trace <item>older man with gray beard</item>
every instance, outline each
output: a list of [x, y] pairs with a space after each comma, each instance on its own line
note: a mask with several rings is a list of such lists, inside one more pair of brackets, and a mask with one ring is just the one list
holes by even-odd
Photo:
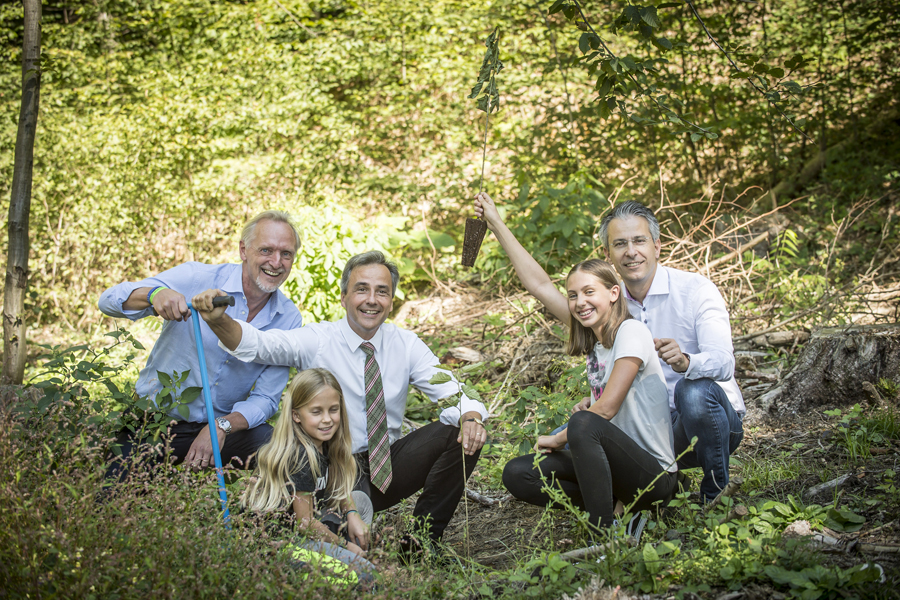
[[[164, 321], [161, 333], [135, 386], [136, 394], [155, 400], [163, 386], [158, 373], [190, 372], [180, 389], [201, 385], [201, 375], [187, 299], [209, 288], [219, 288], [234, 296], [237, 303], [226, 312], [236, 320], [246, 322], [261, 330], [298, 328], [303, 324], [298, 308], [277, 289], [289, 276], [301, 239], [288, 214], [282, 211], [270, 210], [258, 214], [245, 225], [239, 245], [241, 263], [212, 265], [195, 262], [185, 263], [143, 281], [122, 283], [104, 291], [99, 302], [100, 311], [109, 316], [134, 320], [158, 314]], [[265, 422], [277, 412], [281, 395], [289, 376], [289, 368], [246, 363], [236, 360], [219, 347], [217, 337], [206, 327], [202, 327], [202, 334], [219, 445], [224, 465], [235, 459], [237, 463], [246, 466], [250, 456], [269, 439], [272, 428]], [[187, 419], [174, 411], [171, 415], [177, 422], [169, 429], [169, 440], [174, 460], [198, 468], [213, 466], [213, 450], [204, 401], [199, 396], [189, 404]], [[120, 433], [117, 442], [122, 450], [122, 456], [111, 464], [108, 477], [121, 480], [128, 470], [122, 467], [138, 442], [127, 428]]]

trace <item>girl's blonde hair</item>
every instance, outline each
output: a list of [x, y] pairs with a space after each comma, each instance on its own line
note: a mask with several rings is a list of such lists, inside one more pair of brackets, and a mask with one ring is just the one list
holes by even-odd
[[614, 269], [608, 262], [598, 259], [591, 259], [577, 264], [569, 272], [567, 279], [573, 274], [580, 271], [593, 275], [610, 291], [615, 286], [620, 286], [620, 293], [616, 301], [612, 303], [601, 323], [601, 337], [599, 341], [591, 328], [586, 327], [579, 322], [574, 315], [570, 315], [570, 333], [567, 348], [568, 355], [587, 355], [598, 341], [606, 348], [611, 348], [620, 325], [626, 320], [632, 318], [628, 310], [625, 298]]
[[335, 390], [340, 398], [340, 422], [333, 438], [327, 442], [329, 463], [326, 491], [326, 501], [331, 508], [339, 509], [341, 501], [349, 499], [356, 481], [357, 467], [352, 451], [348, 418], [341, 388], [335, 377], [325, 369], [316, 368], [302, 371], [295, 376], [289, 387], [290, 404], [284, 401], [270, 441], [260, 448], [256, 457], [257, 466], [251, 483], [242, 497], [241, 507], [254, 511], [272, 511], [285, 510], [290, 506], [295, 490], [290, 477], [308, 464], [316, 480], [323, 475], [314, 441], [292, 417], [294, 412], [305, 406], [324, 389], [329, 387]]

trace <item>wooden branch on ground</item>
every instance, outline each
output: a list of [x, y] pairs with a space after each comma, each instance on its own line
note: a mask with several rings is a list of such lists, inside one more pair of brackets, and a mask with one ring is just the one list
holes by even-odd
[[500, 498], [493, 498], [483, 495], [468, 488], [466, 488], [466, 497], [484, 506], [495, 506], [506, 502], [514, 498], [510, 493]]
[[574, 550], [562, 554], [561, 558], [572, 561], [581, 561], [588, 560], [597, 556], [603, 555], [612, 550], [617, 543], [623, 543], [631, 547], [636, 546], [636, 541], [631, 536], [626, 539]]
[[739, 477], [733, 477], [726, 486], [715, 499], [705, 506], [702, 510], [703, 514], [711, 512], [721, 501], [723, 497], [730, 497], [736, 493], [740, 488], [743, 482], [743, 479]]
[[853, 478], [854, 474], [846, 474], [829, 481], [814, 486], [805, 492], [803, 495], [804, 500], [809, 501], [821, 493], [832, 491], [843, 486], [844, 485]]
[[754, 379], [769, 382], [777, 382], [778, 378], [777, 375], [764, 373], [756, 371], [735, 371], [735, 379]]
[[724, 524], [732, 521], [736, 519], [741, 519], [747, 517], [749, 514], [749, 510], [743, 505], [737, 505], [724, 517], [719, 521], [720, 524]]

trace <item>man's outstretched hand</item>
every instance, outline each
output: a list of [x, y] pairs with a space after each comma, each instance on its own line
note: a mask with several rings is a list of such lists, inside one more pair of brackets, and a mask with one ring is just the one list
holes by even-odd
[[209, 289], [195, 296], [191, 301], [192, 306], [198, 311], [203, 319], [210, 323], [217, 322], [224, 316], [227, 306], [214, 307], [213, 302], [214, 298], [228, 295], [220, 289]]

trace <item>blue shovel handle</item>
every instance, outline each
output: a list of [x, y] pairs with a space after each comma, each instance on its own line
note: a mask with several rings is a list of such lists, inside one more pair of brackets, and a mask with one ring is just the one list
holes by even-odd
[[[201, 318], [189, 301], [188, 306], [192, 311], [194, 333], [199, 361], [203, 392], [208, 423], [213, 451], [224, 523], [226, 528], [230, 530], [230, 515], [227, 505], [227, 495], [224, 478], [224, 472], [218, 440], [217, 429], [208, 380], [207, 366], [200, 327]], [[235, 300], [233, 296], [220, 296], [213, 299], [213, 306], [235, 306]]]

